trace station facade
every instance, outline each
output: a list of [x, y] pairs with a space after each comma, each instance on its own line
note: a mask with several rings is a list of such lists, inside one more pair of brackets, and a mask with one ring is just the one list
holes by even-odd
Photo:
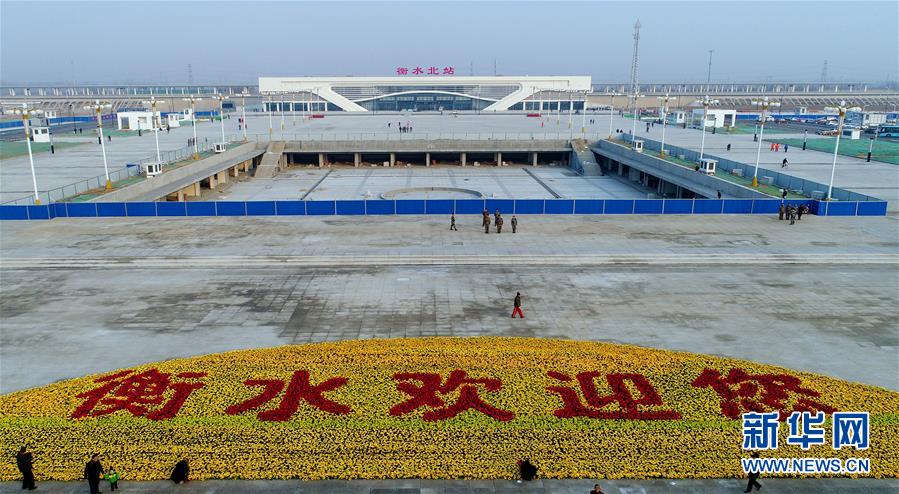
[[591, 92], [591, 76], [431, 76], [409, 77], [396, 76], [392, 77], [259, 77], [259, 89], [265, 111], [345, 111], [349, 112], [406, 111], [474, 111], [489, 112], [512, 111], [557, 111], [580, 110], [584, 108], [587, 93]]

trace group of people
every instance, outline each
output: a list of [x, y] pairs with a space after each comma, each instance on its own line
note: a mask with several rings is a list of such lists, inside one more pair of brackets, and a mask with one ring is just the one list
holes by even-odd
[[[502, 228], [504, 224], [504, 219], [498, 209], [494, 212], [494, 225], [498, 234], [501, 234]], [[489, 211], [485, 208], [482, 213], [482, 225], [485, 230], [485, 234], [489, 234], [490, 224], [491, 223]], [[512, 233], [517, 233], [518, 220], [516, 216], [512, 215], [511, 221]], [[451, 219], [452, 223], [455, 224], [454, 214]]]
[[[401, 122], [397, 122], [397, 130], [401, 133], [408, 133], [412, 132], [412, 127], [410, 122], [407, 122], [404, 126]], [[388, 121], [388, 128], [390, 128], [392, 123]]]
[[[88, 483], [90, 494], [100, 494], [100, 483], [104, 480], [109, 483], [110, 491], [116, 491], [121, 475], [114, 467], [104, 468], [101, 461], [103, 456], [95, 452], [86, 464], [83, 473], [83, 477]], [[16, 457], [16, 463], [23, 479], [22, 490], [33, 490], [37, 489], [33, 469], [33, 455], [27, 445], [21, 447]], [[190, 469], [186, 458], [177, 462], [169, 478], [178, 485], [188, 481]]]
[[778, 212], [780, 221], [789, 219], [791, 225], [795, 224], [796, 219], [801, 220], [802, 215], [809, 212], [808, 206], [804, 204], [798, 206], [787, 204], [781, 202]]

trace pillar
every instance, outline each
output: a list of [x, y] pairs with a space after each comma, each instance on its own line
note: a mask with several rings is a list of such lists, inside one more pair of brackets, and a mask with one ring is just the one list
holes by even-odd
[[229, 170], [231, 177], [238, 177], [239, 175], [238, 165], [233, 167], [229, 168]]
[[213, 190], [216, 186], [216, 179], [215, 175], [212, 175], [208, 177], [209, 188]]
[[355, 153], [354, 154], [354, 167], [359, 167], [361, 163], [361, 153], [357, 152]]
[[537, 152], [533, 152], [532, 155], [532, 166], [536, 167], [537, 165], [538, 167], [538, 154]]
[[394, 168], [396, 159], [395, 157], [395, 153], [390, 153], [389, 160], [389, 166]]
[[325, 154], [323, 153], [319, 153], [318, 157], [319, 159], [319, 163], [318, 165], [320, 168], [324, 166], [325, 164]]
[[228, 175], [225, 170], [216, 174], [216, 179], [218, 183], [223, 184], [228, 182]]
[[185, 197], [184, 190], [182, 189], [177, 192], [177, 201], [179, 202], [183, 202], [185, 201]]
[[497, 152], [496, 154], [496, 158], [497, 166], [502, 166], [502, 154], [501, 152]]
[[428, 167], [430, 166], [431, 162], [430, 153], [428, 152], [426, 152], [425, 161], [425, 166]]
[[466, 162], [467, 156], [465, 152], [462, 152], [460, 157], [461, 165], [462, 167], [466, 166]]

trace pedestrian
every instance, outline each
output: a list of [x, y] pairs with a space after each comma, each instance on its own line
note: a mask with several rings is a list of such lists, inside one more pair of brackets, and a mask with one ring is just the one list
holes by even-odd
[[794, 225], [795, 224], [796, 216], [797, 212], [796, 207], [791, 205], [788, 210], [789, 213], [790, 225]]
[[392, 127], [391, 126], [391, 122], [388, 122], [388, 128]]
[[722, 194], [720, 190], [717, 190], [717, 199], [721, 199], [722, 198]]
[[788, 164], [788, 161], [785, 157], [782, 161], [782, 168], [786, 168]]
[[514, 306], [512, 314], [513, 319], [517, 313], [522, 319], [524, 316], [521, 306], [522, 307], [521, 295], [520, 292], [517, 292], [513, 302], [513, 306]]
[[785, 153], [788, 152], [788, 147], [789, 147], [787, 143], [784, 144], [784, 149]]
[[521, 480], [527, 481], [531, 481], [536, 478], [537, 472], [537, 467], [530, 462], [528, 458], [518, 463], [520, 472]]
[[513, 234], [517, 232], [517, 227], [518, 221], [516, 216], [514, 215], [513, 215], [511, 220], [512, 232]]
[[107, 134], [108, 143], [109, 142], [111, 142], [111, 136], [112, 138], [111, 134]]
[[170, 133], [170, 127], [167, 123], [166, 128], [166, 132], [167, 134]]
[[116, 471], [114, 467], [111, 467], [107, 470], [105, 478], [109, 482], [111, 491], [114, 491], [118, 489], [118, 485], [117, 483], [121, 475]]
[[452, 214], [451, 217], [451, 221], [450, 230], [454, 231], [458, 231], [456, 225], [456, 218], [454, 214]]
[[782, 199], [785, 199], [788, 193], [787, 189], [785, 188], [784, 188], [781, 190], [782, 194]]
[[601, 488], [599, 484], [595, 484], [593, 488], [590, 492], [589, 494], [605, 494], [603, 490]]
[[170, 476], [170, 480], [177, 484], [183, 484], [189, 480], [189, 473], [190, 471], [188, 463], [186, 459], [182, 459], [178, 462], [177, 462]]
[[90, 494], [99, 494], [99, 483], [104, 471], [98, 454], [94, 453], [84, 469], [84, 478], [88, 481], [90, 492]]
[[779, 152], [780, 147], [780, 143], [775, 143], [775, 152]]
[[731, 145], [732, 144], [728, 143], [726, 149], [728, 151], [732, 150], [731, 149]]
[[83, 136], [83, 128], [79, 128], [79, 134], [82, 134]]
[[500, 234], [504, 223], [504, 219], [500, 216], [498, 216], [496, 220], [496, 225], [497, 233]]
[[16, 456], [16, 460], [17, 466], [23, 478], [22, 485], [22, 489], [32, 490], [36, 489], [35, 480], [33, 472], [33, 455], [28, 449], [27, 445], [21, 447]]
[[[750, 471], [748, 474], [748, 482], [746, 490], [743, 492], [747, 493], [751, 492], [754, 486], [757, 490], [761, 489], [762, 485], [758, 482], [759, 474], [758, 470], [754, 471]], [[752, 458], [759, 458], [759, 453], [754, 451], [751, 455]]]
[[498, 220], [500, 216], [500, 212], [497, 208], [494, 213], [494, 221]]
[[797, 220], [801, 221], [801, 218], [803, 214], [807, 213], [807, 205], [803, 204], [804, 205], [800, 205], [797, 211]]
[[772, 142], [770, 143], [770, 147], [769, 149], [770, 151], [774, 151], [774, 146], [776, 145]]
[[783, 202], [779, 204], [778, 212], [779, 216], [779, 220], [784, 220], [785, 214], [785, 206]]

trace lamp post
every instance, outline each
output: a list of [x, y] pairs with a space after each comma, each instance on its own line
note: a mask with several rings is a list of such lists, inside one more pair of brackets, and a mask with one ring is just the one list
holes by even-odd
[[246, 97], [248, 94], [245, 88], [241, 93], [242, 113], [242, 123], [243, 135], [244, 141], [247, 141], [247, 127], [246, 110], [245, 112], [246, 104]]
[[227, 143], [226, 142], [224, 127], [224, 102], [230, 98], [222, 93], [220, 93], [215, 96], [220, 102], [220, 116], [222, 144], [224, 147]]
[[183, 98], [183, 100], [189, 102], [191, 110], [191, 119], [193, 130], [194, 154], [193, 159], [198, 161], [200, 157], [198, 147], [198, 141], [196, 127], [196, 111], [195, 109], [196, 103], [202, 99], [192, 95], [187, 98]]
[[613, 138], [612, 137], [613, 125], [614, 101], [614, 97], [621, 95], [618, 93], [614, 91], [609, 93], [610, 100], [609, 111], [609, 139]]
[[780, 102], [773, 102], [769, 101], [768, 97], [764, 97], [761, 101], [752, 101], [753, 105], [761, 107], [761, 112], [759, 126], [759, 132], [757, 150], [757, 155], [752, 183], [752, 187], [758, 187], [758, 178], [757, 178], [760, 159], [760, 155], [763, 137], [764, 125], [768, 115], [766, 113], [769, 107], [775, 107], [780, 106]]
[[105, 147], [105, 142], [103, 138], [102, 109], [107, 108], [111, 108], [111, 104], [103, 103], [102, 105], [99, 100], [95, 100], [95, 104], [93, 106], [85, 107], [85, 109], [94, 109], [96, 114], [97, 122], [98, 135], [101, 146], [106, 182], [105, 188], [108, 190], [112, 189], [112, 186], [108, 171], [108, 165]]
[[832, 191], [839, 146], [846, 112], [845, 101], [841, 101], [839, 108], [839, 117], [837, 129], [837, 133], [834, 151], [830, 181], [828, 187], [827, 199], [828, 201], [832, 199]]
[[706, 131], [705, 130], [707, 122], [707, 114], [709, 106], [717, 104], [718, 100], [711, 100], [707, 94], [703, 99], [697, 102], [702, 104], [703, 108], [702, 127], [702, 132], [700, 152], [699, 159], [701, 161], [704, 155], [704, 144]]
[[665, 152], [665, 142], [667, 122], [668, 104], [669, 104], [670, 96], [667, 91], [665, 97], [658, 97], [658, 99], [662, 100], [662, 105], [661, 109], [662, 113], [662, 131], [660, 151], [660, 156], [664, 158]]
[[639, 116], [638, 98], [646, 95], [640, 95], [640, 94], [635, 93], [630, 96], [634, 101], [633, 127], [631, 136], [632, 142], [636, 135], [636, 129]]
[[284, 98], [282, 94], [281, 96], [278, 105], [279, 110], [281, 119], [280, 125], [280, 129], [283, 135], [283, 132], [285, 128], [285, 114], [283, 106], [284, 102]]
[[272, 141], [273, 127], [273, 98], [270, 94], [268, 103], [269, 129], [269, 140]]
[[151, 96], [151, 100], [142, 102], [145, 104], [151, 104], [151, 124], [153, 127], [156, 147], [157, 163], [161, 163], [161, 156], [158, 138], [158, 131], [161, 124], [156, 122], [157, 109], [157, 101], [155, 97]]
[[291, 106], [292, 126], [296, 127], [296, 112], [295, 108], [296, 102], [296, 97], [292, 93]]
[[588, 90], [584, 90], [584, 98], [582, 107], [581, 112], [582, 110], [582, 133], [585, 138], [586, 134], [586, 110], [587, 98]]
[[34, 166], [32, 149], [31, 145], [30, 124], [30, 115], [27, 103], [22, 103], [22, 107], [21, 111], [23, 123], [23, 127], [26, 139], [26, 144], [29, 160], [31, 174], [33, 183], [34, 193], [34, 205], [40, 205], [39, 193], [36, 181], [36, 176]]

